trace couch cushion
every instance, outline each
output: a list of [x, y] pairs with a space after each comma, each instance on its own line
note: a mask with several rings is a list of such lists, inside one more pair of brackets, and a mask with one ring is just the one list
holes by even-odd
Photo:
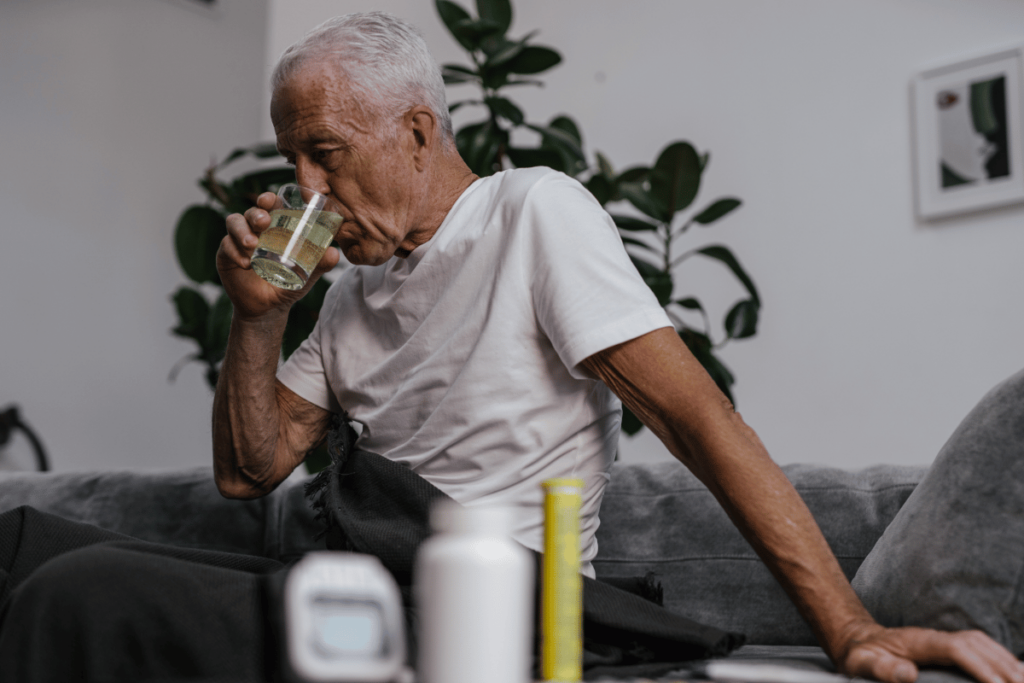
[[[602, 505], [601, 524], [597, 533], [599, 548], [594, 564], [598, 577], [624, 578], [654, 572], [663, 584], [666, 607], [702, 623], [747, 634], [749, 643], [789, 645], [815, 645], [813, 635], [777, 582], [730, 521], [709, 491], [683, 465], [670, 462], [647, 465], [616, 465]], [[853, 575], [924, 473], [926, 468], [877, 466], [858, 471], [803, 465], [790, 465], [782, 468], [811, 510], [849, 579]]]
[[1024, 656], [1024, 370], [993, 388], [964, 419], [939, 453], [928, 474], [884, 534], [856, 576], [853, 584], [869, 609], [882, 624], [895, 626], [916, 625], [948, 630], [982, 629], [1018, 656]]

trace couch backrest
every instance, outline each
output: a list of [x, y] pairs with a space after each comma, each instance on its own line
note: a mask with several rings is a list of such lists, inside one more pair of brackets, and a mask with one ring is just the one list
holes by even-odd
[[[663, 584], [666, 607], [704, 623], [747, 634], [750, 643], [802, 645], [815, 644], [811, 633], [770, 573], [737, 531], [707, 489], [684, 466], [669, 462], [650, 465], [615, 465], [604, 499], [598, 533], [599, 552], [594, 564], [598, 577], [631, 578], [653, 572]], [[324, 545], [314, 538], [319, 527], [303, 496], [304, 476], [291, 478], [265, 498], [249, 501], [226, 500], [216, 491], [210, 467], [173, 472], [27, 473], [0, 473], [0, 512], [23, 505], [146, 540], [183, 546], [262, 555], [287, 562]], [[783, 468], [809, 506], [848, 577], [853, 574], [925, 472], [923, 468], [879, 466], [855, 472], [807, 465], [792, 465]]]
[[[602, 506], [601, 523], [597, 533], [599, 548], [594, 564], [598, 577], [627, 578], [654, 573], [663, 586], [666, 607], [698, 621], [725, 629], [745, 633], [752, 644], [815, 645], [813, 636], [777, 582], [725, 514], [710, 492], [683, 465], [668, 462], [651, 465], [615, 466]], [[877, 466], [856, 472], [803, 464], [782, 467], [811, 510], [848, 578], [852, 578], [856, 570], [925, 472], [924, 468]]]

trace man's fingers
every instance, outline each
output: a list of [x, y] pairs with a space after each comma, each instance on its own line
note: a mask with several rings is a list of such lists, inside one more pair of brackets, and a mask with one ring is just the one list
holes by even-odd
[[1024, 683], [1024, 665], [1009, 651], [981, 631], [945, 632], [917, 628], [885, 629], [853, 647], [846, 659], [845, 669], [848, 675], [873, 678], [890, 683], [909, 683], [915, 679], [917, 674], [915, 663], [922, 665], [956, 666], [982, 683]]
[[847, 659], [846, 673], [849, 677], [874, 679], [885, 683], [912, 683], [917, 680], [918, 672], [917, 666], [910, 660], [896, 655], [883, 648], [869, 645], [857, 647], [852, 651]]
[[278, 196], [272, 192], [264, 192], [259, 195], [256, 203], [258, 207], [268, 212], [277, 207], [280, 202]]
[[981, 631], [969, 631], [954, 633], [942, 633], [946, 640], [945, 647], [951, 662], [984, 683], [1024, 683], [1024, 666], [1006, 649]]

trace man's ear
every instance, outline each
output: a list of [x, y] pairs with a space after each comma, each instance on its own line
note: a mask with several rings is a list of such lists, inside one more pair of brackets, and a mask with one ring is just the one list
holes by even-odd
[[405, 119], [407, 132], [411, 133], [413, 146], [413, 160], [418, 171], [425, 170], [428, 161], [437, 144], [438, 122], [434, 112], [428, 107], [419, 105], [407, 111]]

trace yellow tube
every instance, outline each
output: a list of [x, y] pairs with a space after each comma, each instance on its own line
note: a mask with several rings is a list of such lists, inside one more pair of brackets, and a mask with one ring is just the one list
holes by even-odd
[[582, 680], [582, 580], [580, 572], [579, 519], [584, 481], [576, 479], [551, 479], [542, 484], [545, 494], [545, 522], [542, 597], [542, 676], [544, 680], [572, 683]]

